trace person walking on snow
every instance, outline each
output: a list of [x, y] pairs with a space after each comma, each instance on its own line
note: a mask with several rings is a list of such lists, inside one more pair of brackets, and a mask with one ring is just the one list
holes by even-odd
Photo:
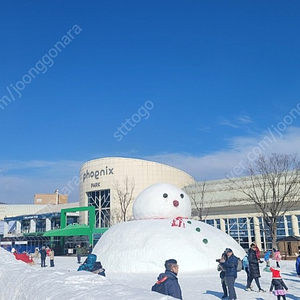
[[261, 276], [260, 277], [259, 261], [257, 258], [255, 248], [256, 247], [254, 243], [252, 243], [250, 248], [248, 251], [249, 271], [249, 277], [247, 281], [247, 284], [246, 291], [253, 291], [251, 287], [251, 284], [253, 280], [254, 279], [259, 290], [259, 292], [264, 292], [266, 291], [262, 289], [260, 285], [259, 279]]
[[272, 273], [272, 279], [270, 289], [270, 294], [272, 291], [274, 287], [275, 291], [274, 289], [274, 295], [277, 296], [277, 300], [281, 300], [281, 296], [283, 300], [286, 300], [286, 292], [288, 291], [288, 287], [285, 284], [280, 274], [280, 270], [272, 268], [270, 268], [270, 270]]
[[270, 250], [266, 252], [264, 256], [265, 264], [266, 262], [266, 267], [270, 267], [270, 261], [269, 263], [271, 252]]
[[271, 252], [270, 250], [266, 252], [265, 251], [264, 259], [266, 264], [266, 268], [265, 266], [264, 271], [270, 272], [270, 258]]
[[281, 254], [279, 250], [273, 249], [274, 251], [274, 257], [276, 261], [276, 267], [279, 268], [280, 268], [280, 264], [279, 263], [281, 260]]

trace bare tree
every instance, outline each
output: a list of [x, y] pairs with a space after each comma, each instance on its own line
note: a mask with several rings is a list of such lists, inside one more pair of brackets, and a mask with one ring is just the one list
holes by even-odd
[[203, 183], [198, 183], [189, 186], [184, 189], [190, 198], [192, 203], [195, 209], [191, 212], [198, 217], [200, 221], [204, 221], [207, 217], [208, 214], [211, 207], [211, 198], [209, 201], [205, 196], [207, 192], [206, 189], [206, 181], [201, 182]]
[[116, 195], [114, 196], [114, 200], [118, 203], [120, 210], [119, 209], [117, 214], [116, 212], [116, 217], [118, 221], [127, 221], [128, 217], [127, 215], [130, 204], [133, 202], [133, 194], [135, 187], [135, 183], [133, 178], [130, 182], [129, 180], [127, 176], [126, 176], [121, 184], [117, 180], [114, 184], [114, 188], [116, 192]]
[[276, 248], [277, 234], [277, 228], [279, 219], [288, 211], [292, 208], [299, 199], [300, 185], [300, 163], [296, 155], [277, 154], [275, 153], [267, 157], [263, 155], [259, 156], [257, 160], [247, 166], [248, 177], [242, 179], [229, 179], [233, 188], [234, 189], [243, 193], [251, 201], [255, 204], [256, 208], [262, 215], [263, 220], [269, 229], [272, 241], [272, 248]]

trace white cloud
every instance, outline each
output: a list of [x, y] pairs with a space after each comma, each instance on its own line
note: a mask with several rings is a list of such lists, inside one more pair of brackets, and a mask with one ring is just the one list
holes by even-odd
[[243, 115], [243, 116], [238, 117], [238, 121], [243, 124], [250, 123], [252, 123], [252, 119], [248, 116], [247, 115]]
[[0, 195], [0, 201], [8, 204], [25, 203], [33, 203], [34, 194], [41, 193], [53, 193], [57, 188], [61, 193], [65, 186], [69, 185], [71, 193], [69, 195], [69, 202], [73, 202], [78, 201], [78, 194], [79, 187], [72, 180], [75, 176], [79, 176], [79, 170], [83, 162], [73, 161], [38, 161], [12, 161], [0, 162], [0, 188], [1, 192]]
[[224, 119], [220, 121], [219, 124], [222, 125], [234, 128], [238, 128], [240, 127], [231, 121]]
[[250, 116], [246, 115], [241, 115], [243, 116], [236, 117], [236, 121], [230, 120], [223, 118], [219, 121], [219, 124], [222, 125], [237, 129], [242, 127], [243, 126], [247, 125], [245, 124], [253, 123], [253, 122]]
[[[202, 156], [178, 153], [171, 153], [159, 155], [148, 156], [147, 159], [171, 165], [184, 171], [190, 174], [197, 180], [205, 180], [222, 179], [233, 172], [234, 167], [239, 166], [242, 168], [247, 165], [247, 162], [253, 160], [261, 153], [267, 155], [274, 153], [293, 154], [298, 153], [300, 146], [300, 128], [293, 127], [288, 129], [280, 135], [279, 133], [267, 131], [263, 134], [254, 138], [242, 137], [235, 137], [228, 141], [230, 148]], [[243, 174], [235, 174], [235, 176], [240, 176]]]
[[[276, 127], [267, 129], [261, 136], [251, 137], [235, 137], [227, 141], [227, 148], [202, 156], [194, 154], [184, 153], [167, 153], [138, 158], [151, 160], [173, 166], [191, 174], [197, 181], [206, 180], [223, 179], [228, 175], [240, 176], [244, 174], [233, 174], [235, 166], [240, 166], [241, 172], [246, 165], [249, 159], [253, 160], [258, 154], [262, 153], [267, 155], [273, 153], [293, 154], [298, 153], [300, 146], [300, 128], [292, 127], [288, 128], [284, 131], [279, 131]], [[56, 188], [61, 192], [66, 185], [70, 187], [69, 201], [74, 202], [79, 200], [79, 187], [73, 179], [79, 176], [79, 172], [80, 168], [84, 162], [76, 161], [29, 161], [28, 162], [16, 161], [0, 162], [0, 202], [11, 203], [33, 203], [34, 194], [39, 193], [53, 193]]]

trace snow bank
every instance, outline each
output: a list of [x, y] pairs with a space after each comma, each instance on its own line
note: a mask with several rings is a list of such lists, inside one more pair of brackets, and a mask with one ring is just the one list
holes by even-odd
[[153, 299], [162, 300], [171, 299], [171, 297], [164, 296], [144, 289], [133, 288], [120, 284], [112, 284], [107, 278], [84, 271], [77, 272], [63, 269], [61, 270], [54, 268], [42, 268], [38, 266], [31, 266], [21, 261], [17, 261], [13, 255], [0, 247], [0, 300], [24, 300], [28, 299], [33, 300], [55, 300], [60, 299], [73, 300], [77, 299], [102, 300], [126, 300], [130, 299], [143, 300], [148, 300]]

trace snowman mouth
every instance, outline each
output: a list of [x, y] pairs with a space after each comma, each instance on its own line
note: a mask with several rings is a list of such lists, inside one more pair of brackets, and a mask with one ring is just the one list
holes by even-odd
[[177, 207], [179, 206], [179, 201], [175, 200], [174, 199], [173, 204], [176, 208]]

